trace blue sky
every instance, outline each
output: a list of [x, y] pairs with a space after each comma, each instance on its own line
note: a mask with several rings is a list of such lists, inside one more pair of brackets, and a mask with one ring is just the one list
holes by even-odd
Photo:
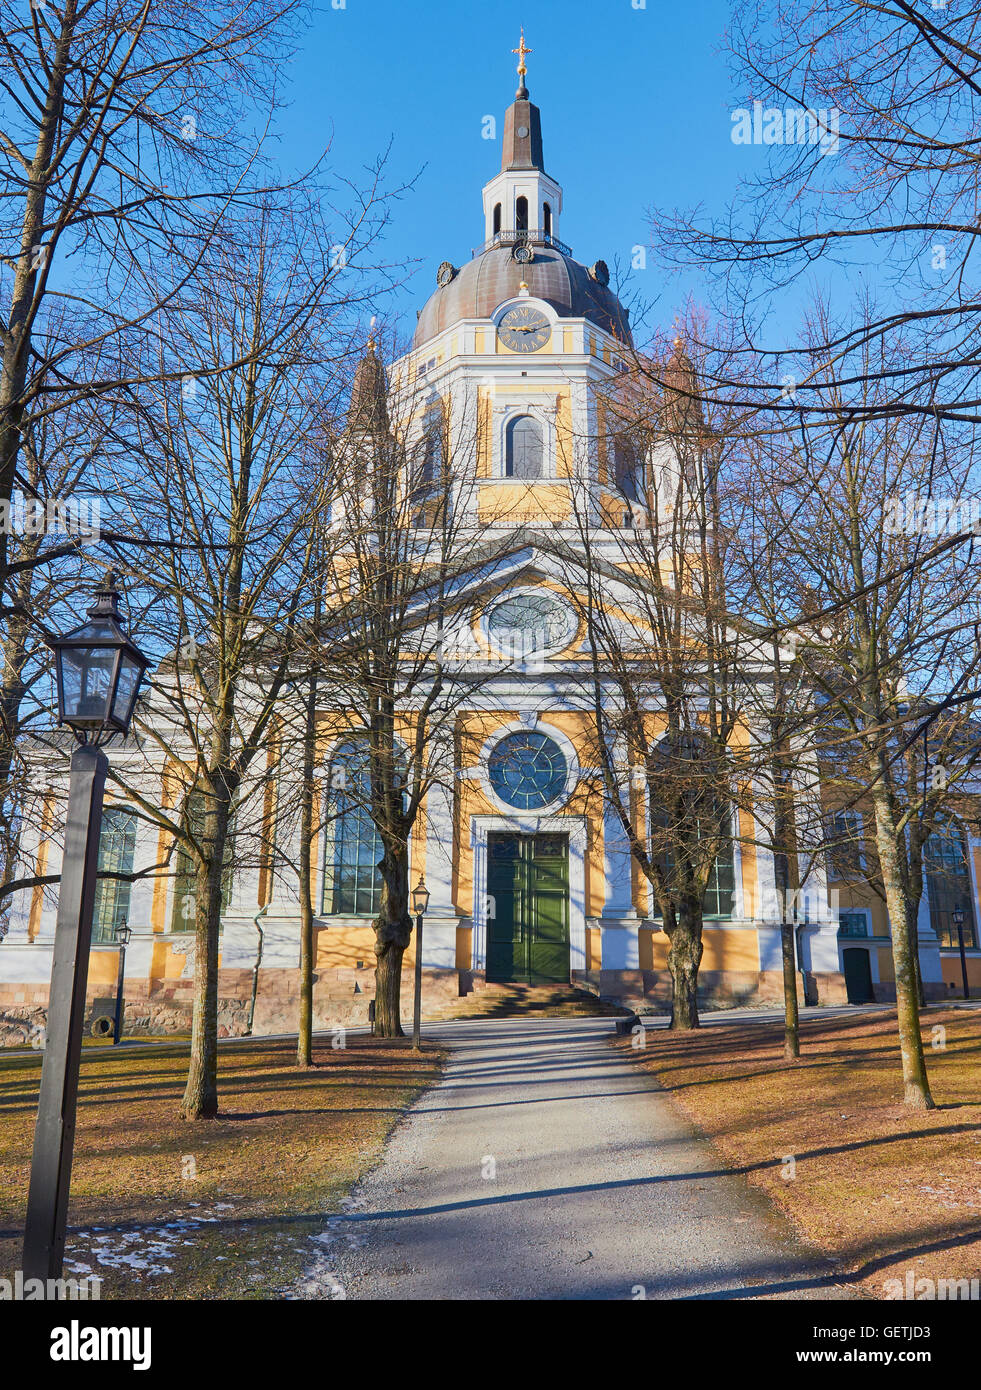
[[[702, 205], [707, 213], [721, 213], [740, 172], [760, 152], [732, 145], [730, 114], [735, 101], [720, 40], [729, 12], [729, 0], [701, 0], [687, 5], [648, 0], [646, 9], [634, 9], [630, 0], [546, 0], [462, 5], [451, 0], [347, 0], [340, 10], [323, 1], [292, 72], [289, 106], [280, 119], [281, 161], [293, 169], [308, 163], [326, 141], [332, 141], [331, 168], [353, 179], [391, 142], [390, 173], [393, 184], [419, 175], [415, 186], [395, 208], [385, 247], [387, 257], [420, 261], [398, 304], [408, 326], [434, 286], [435, 267], [445, 258], [460, 264], [483, 239], [480, 189], [499, 168], [502, 119], [517, 84], [513, 50], [523, 22], [530, 48], [528, 86], [542, 112], [546, 167], [563, 184], [565, 198], [561, 234], [580, 261], [630, 262], [631, 247], [647, 241], [645, 210], [654, 203], [665, 207]], [[655, 319], [666, 326], [696, 285], [690, 276], [665, 278], [651, 263], [635, 277], [640, 294], [657, 302]], [[498, 140], [482, 139], [482, 118], [489, 113], [498, 117]]]

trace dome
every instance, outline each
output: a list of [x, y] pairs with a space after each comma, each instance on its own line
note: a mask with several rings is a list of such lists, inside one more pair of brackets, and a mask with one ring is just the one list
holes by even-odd
[[627, 312], [609, 288], [592, 278], [586, 267], [554, 248], [536, 244], [532, 261], [524, 263], [514, 260], [510, 246], [493, 246], [465, 264], [448, 284], [437, 288], [420, 313], [414, 336], [414, 347], [418, 348], [458, 321], [470, 318], [490, 318], [501, 303], [518, 296], [522, 281], [526, 282], [531, 296], [548, 303], [560, 317], [584, 318], [628, 344], [632, 345]]

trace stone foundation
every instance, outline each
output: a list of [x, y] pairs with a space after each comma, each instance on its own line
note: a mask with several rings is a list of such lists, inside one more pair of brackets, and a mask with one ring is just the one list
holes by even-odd
[[[125, 1036], [158, 1036], [190, 1032], [193, 1001], [193, 979], [127, 982], [124, 1015]], [[313, 988], [313, 1025], [315, 1030], [366, 1025], [375, 990], [375, 970], [339, 967], [315, 972]], [[299, 975], [295, 969], [260, 970], [252, 1034], [258, 1036], [296, 1032], [299, 1014]], [[46, 1026], [47, 987], [0, 984], [0, 1047], [31, 1046]], [[252, 986], [251, 970], [219, 970], [218, 1036], [222, 1038], [248, 1036]], [[423, 969], [423, 1014], [472, 991], [474, 984], [472, 971]], [[95, 1013], [112, 1015], [113, 1000], [107, 998], [104, 984], [86, 991], [86, 1033]], [[413, 973], [403, 970], [401, 999], [403, 1024], [411, 1020], [413, 1003]]]
[[[698, 999], [700, 1009], [710, 1010], [740, 1007], [781, 1007], [783, 1002], [783, 971], [720, 971], [702, 970], [699, 974]], [[603, 999], [636, 1008], [642, 1006], [652, 1013], [671, 1013], [672, 983], [669, 971], [625, 970], [573, 972], [573, 982], [589, 989]], [[839, 973], [807, 973], [797, 975], [799, 1005], [833, 1005], [847, 1002], [843, 975]]]
[[[951, 993], [942, 981], [923, 981], [924, 998], [928, 1002], [941, 1002], [952, 997]], [[896, 987], [894, 982], [873, 983], [873, 990], [875, 997], [875, 1002], [895, 1004], [896, 1000]]]

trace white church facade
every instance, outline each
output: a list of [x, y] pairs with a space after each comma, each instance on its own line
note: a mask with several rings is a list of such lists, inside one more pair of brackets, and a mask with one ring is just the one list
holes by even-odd
[[[571, 593], [581, 581], [575, 557], [586, 527], [594, 558], [606, 565], [604, 601], [630, 608], [632, 585], [623, 564], [624, 538], [643, 525], [643, 492], [603, 441], [610, 433], [605, 402], [634, 353], [628, 314], [611, 289], [605, 262], [579, 263], [561, 240], [564, 190], [545, 168], [540, 112], [530, 99], [523, 82], [505, 118], [502, 167], [483, 189], [484, 244], [464, 265], [441, 264], [435, 290], [419, 314], [413, 346], [387, 373], [391, 410], [408, 400], [420, 439], [437, 419], [474, 442], [466, 480], [455, 498], [460, 528], [496, 553], [491, 572], [476, 567], [464, 587], [479, 650], [503, 656], [470, 702], [461, 698], [443, 772], [433, 783], [410, 847], [411, 880], [424, 876], [430, 895], [422, 953], [428, 999], [464, 994], [477, 981], [577, 984], [605, 997], [665, 1008], [670, 1003], [667, 945], [648, 886], [606, 801], [591, 747], [591, 713], [583, 682], [584, 638]], [[193, 967], [193, 913], [187, 910], [188, 872], [178, 856], [169, 873], [100, 887], [89, 986], [90, 1001], [111, 994], [117, 969], [114, 929], [124, 919], [133, 933], [126, 959], [127, 1025], [158, 1031], [187, 1026]], [[734, 810], [731, 851], [721, 854], [706, 897], [701, 985], [707, 1003], [776, 1003], [781, 996], [780, 910], [773, 862], [751, 809]], [[316, 951], [315, 1026], [364, 1021], [373, 991], [373, 915], [378, 903], [377, 848], [370, 821], [357, 809], [320, 829], [313, 854]], [[222, 1033], [295, 1029], [300, 923], [295, 878], [257, 866], [234, 874], [228, 888], [221, 943], [219, 1023]], [[876, 998], [890, 998], [888, 932], [878, 907], [850, 906], [820, 867], [811, 873], [797, 933], [802, 992], [815, 1004], [847, 1000], [846, 950], [864, 953], [860, 972]], [[28, 1024], [44, 1006], [51, 965], [57, 890], [37, 886], [19, 893], [0, 952], [0, 1015]], [[38, 760], [39, 829], [23, 845], [25, 860], [38, 875], [57, 873], [68, 758], [57, 753]], [[102, 866], [129, 873], [159, 862], [166, 849], [159, 830], [111, 797], [104, 826]], [[945, 992], [949, 949], [933, 929], [926, 896], [920, 931], [924, 979], [936, 995]], [[360, 776], [357, 742], [332, 736], [326, 721], [321, 755], [324, 774], [344, 761], [352, 778]], [[972, 907], [977, 900], [974, 840], [965, 847]], [[518, 631], [535, 660], [504, 660]], [[122, 769], [138, 755], [125, 747], [111, 754]], [[971, 968], [981, 984], [981, 956], [971, 947]], [[164, 805], [167, 769], [160, 763], [158, 792]], [[405, 955], [406, 987], [414, 959], [412, 944]]]

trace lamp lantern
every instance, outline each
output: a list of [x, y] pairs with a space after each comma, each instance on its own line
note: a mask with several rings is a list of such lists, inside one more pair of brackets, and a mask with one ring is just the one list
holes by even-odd
[[86, 622], [66, 635], [52, 638], [48, 644], [55, 654], [59, 722], [70, 727], [82, 743], [96, 743], [117, 733], [123, 736], [128, 732], [143, 675], [150, 662], [125, 632], [119, 610], [120, 595], [115, 583], [115, 575], [110, 572], [104, 586], [95, 590], [95, 602], [88, 612]]
[[416, 916], [424, 915], [428, 909], [430, 898], [430, 894], [425, 884], [423, 875], [419, 881], [412, 894], [412, 901], [413, 911]]

